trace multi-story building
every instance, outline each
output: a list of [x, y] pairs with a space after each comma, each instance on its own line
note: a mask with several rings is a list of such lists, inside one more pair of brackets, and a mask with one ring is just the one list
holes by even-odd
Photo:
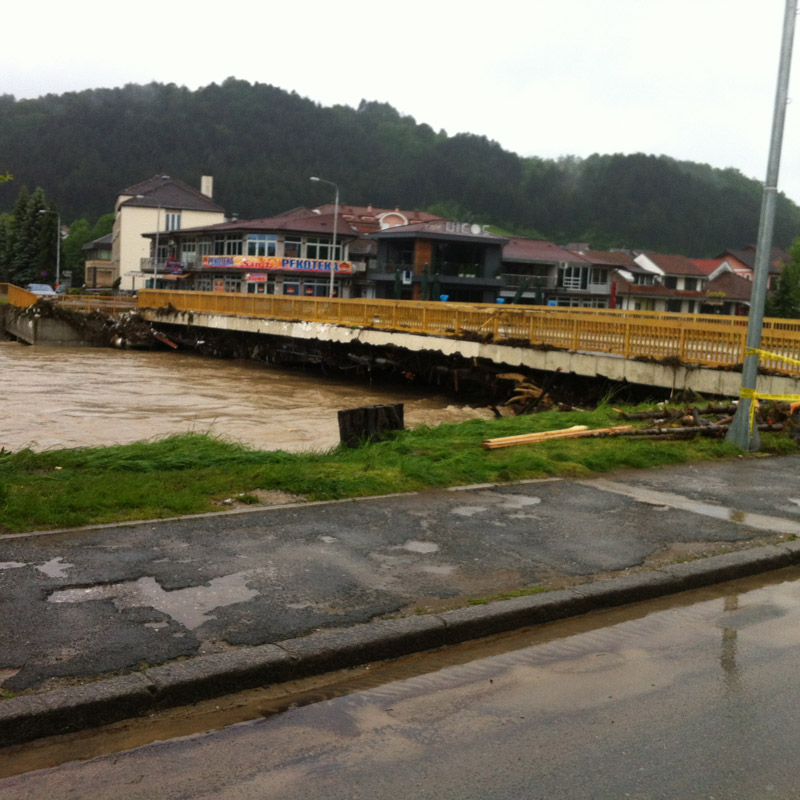
[[[213, 179], [209, 176], [203, 176], [199, 191], [179, 180], [165, 175], [159, 175], [122, 190], [116, 201], [112, 246], [112, 282], [119, 277], [121, 290], [134, 291], [151, 283], [155, 262], [151, 258], [164, 259], [169, 249], [172, 234], [184, 228], [220, 223], [225, 220], [224, 210], [212, 201]], [[150, 253], [151, 243], [143, 237], [145, 233], [158, 231], [158, 253]]]
[[[354, 281], [366, 270], [363, 263], [349, 261], [349, 246], [359, 235], [340, 215], [337, 221], [334, 246], [334, 216], [300, 208], [278, 216], [252, 220], [236, 220], [172, 231], [156, 263], [155, 288], [184, 288], [201, 291], [240, 292], [255, 294], [283, 294], [303, 296], [328, 296], [332, 282], [334, 296], [351, 297], [354, 293]], [[149, 232], [146, 236], [153, 244], [157, 233]]]

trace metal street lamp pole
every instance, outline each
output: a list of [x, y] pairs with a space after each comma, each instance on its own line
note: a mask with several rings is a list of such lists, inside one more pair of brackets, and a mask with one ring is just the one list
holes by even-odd
[[334, 222], [333, 226], [332, 261], [330, 273], [329, 297], [334, 297], [334, 281], [336, 258], [337, 230], [339, 207], [339, 186], [335, 183], [315, 176], [310, 178], [311, 181], [327, 183], [335, 188]]
[[786, 108], [797, 5], [797, 0], [786, 0], [782, 43], [767, 173], [763, 194], [756, 253], [756, 257], [746, 340], [746, 352], [743, 365], [740, 402], [725, 439], [744, 449], [755, 451], [760, 448], [760, 437], [757, 426], [753, 425], [751, 431], [751, 412], [757, 380], [759, 356], [749, 352], [760, 348], [775, 214], [777, 195], [777, 185]]
[[60, 256], [61, 236], [60, 213], [56, 211], [45, 209], [39, 209], [40, 214], [54, 213], [57, 217], [56, 238], [56, 290], [60, 285]]

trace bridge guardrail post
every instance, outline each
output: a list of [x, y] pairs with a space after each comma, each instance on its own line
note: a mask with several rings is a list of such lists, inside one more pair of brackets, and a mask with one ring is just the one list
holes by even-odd
[[631, 318], [626, 318], [624, 322], [625, 329], [624, 330], [623, 355], [626, 359], [630, 357], [630, 350], [631, 328]]

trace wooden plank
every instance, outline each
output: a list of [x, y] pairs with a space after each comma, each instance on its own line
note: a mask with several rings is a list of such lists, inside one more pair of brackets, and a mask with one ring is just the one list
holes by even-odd
[[485, 440], [482, 444], [483, 449], [491, 449], [528, 444], [533, 444], [554, 439], [588, 437], [621, 434], [635, 429], [630, 425], [625, 425], [589, 430], [587, 426], [575, 426], [571, 428], [539, 433], [529, 434]]

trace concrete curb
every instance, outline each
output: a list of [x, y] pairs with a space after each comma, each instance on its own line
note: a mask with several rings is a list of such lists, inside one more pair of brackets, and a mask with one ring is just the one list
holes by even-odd
[[566, 589], [462, 608], [444, 613], [376, 621], [338, 630], [324, 630], [286, 641], [172, 662], [137, 673], [38, 694], [19, 696], [0, 702], [0, 746], [19, 744], [40, 738], [91, 728], [173, 706], [211, 698], [242, 690], [406, 655], [477, 638], [671, 594], [800, 564], [800, 540], [731, 553]]

